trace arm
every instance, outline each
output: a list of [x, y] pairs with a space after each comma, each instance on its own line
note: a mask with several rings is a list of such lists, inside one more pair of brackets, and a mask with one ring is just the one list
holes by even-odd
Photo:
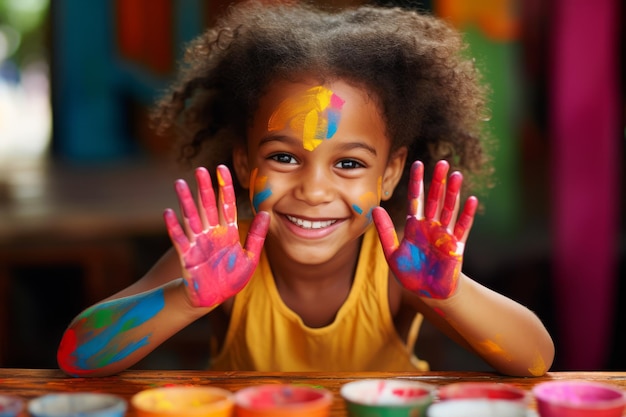
[[441, 160], [436, 167], [428, 198], [424, 206], [423, 175], [423, 165], [419, 162], [413, 163], [409, 191], [409, 213], [403, 239], [399, 243], [392, 221], [382, 208], [376, 208], [373, 213], [374, 219], [388, 263], [395, 276], [405, 289], [411, 293], [410, 299], [414, 307], [421, 312], [451, 338], [480, 356], [499, 372], [512, 375], [535, 376], [543, 375], [551, 366], [554, 355], [553, 342], [542, 323], [531, 311], [512, 300], [487, 288], [472, 280], [461, 272], [463, 250], [472, 224], [478, 201], [473, 197], [469, 197], [461, 213], [459, 199], [462, 177], [458, 172], [451, 174], [446, 188], [448, 164]]
[[240, 244], [236, 221], [236, 208], [232, 180], [226, 167], [221, 166], [217, 169], [220, 180], [220, 210], [218, 211], [209, 174], [203, 167], [196, 171], [200, 204], [198, 210], [187, 184], [182, 179], [175, 183], [183, 217], [182, 227], [173, 211], [168, 208], [164, 215], [168, 232], [178, 255], [178, 268], [176, 268], [176, 254], [170, 250], [141, 280], [115, 295], [87, 309], [72, 321], [62, 338], [57, 355], [60, 368], [68, 374], [76, 376], [101, 376], [113, 374], [128, 368], [144, 357], [168, 338], [237, 293], [246, 285], [256, 268], [269, 223], [269, 216], [263, 212], [259, 213], [252, 222], [244, 247]]

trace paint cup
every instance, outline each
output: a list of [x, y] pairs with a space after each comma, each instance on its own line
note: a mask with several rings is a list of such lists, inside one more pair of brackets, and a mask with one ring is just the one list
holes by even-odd
[[538, 413], [542, 417], [621, 417], [626, 405], [626, 396], [624, 391], [618, 387], [609, 384], [582, 380], [565, 380], [559, 381], [555, 380], [541, 383], [535, 386], [532, 390], [536, 400]]
[[0, 395], [0, 417], [14, 417], [20, 414], [24, 407], [24, 401], [20, 398], [15, 396], [9, 395]]
[[426, 411], [433, 401], [436, 386], [416, 381], [397, 379], [366, 379], [347, 383], [341, 387], [340, 393], [345, 402], [349, 416], [354, 417], [419, 417], [426, 416]]
[[526, 391], [509, 384], [486, 382], [463, 382], [450, 384], [439, 388], [438, 393], [439, 402], [432, 404], [427, 413], [428, 417], [526, 417], [528, 413], [528, 396]]
[[28, 405], [28, 410], [31, 416], [36, 417], [123, 417], [127, 409], [127, 402], [122, 398], [114, 395], [101, 393], [77, 392], [73, 393], [68, 393], [48, 394], [31, 400]]
[[235, 393], [235, 408], [237, 417], [325, 417], [329, 415], [333, 397], [332, 393], [325, 389], [311, 386], [290, 384], [267, 384], [241, 389]]
[[233, 396], [231, 391], [215, 387], [205, 386], [170, 386], [143, 390], [133, 396], [131, 402], [139, 417], [231, 417], [234, 405]]

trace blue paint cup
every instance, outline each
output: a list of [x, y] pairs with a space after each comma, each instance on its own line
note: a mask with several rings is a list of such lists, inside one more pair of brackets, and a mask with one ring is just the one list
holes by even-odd
[[101, 393], [69, 393], [49, 394], [31, 400], [28, 405], [28, 410], [32, 417], [123, 417], [127, 409], [127, 402], [122, 398], [114, 395]]
[[24, 407], [24, 401], [20, 398], [15, 396], [7, 395], [0, 395], [0, 417], [15, 417], [21, 413]]

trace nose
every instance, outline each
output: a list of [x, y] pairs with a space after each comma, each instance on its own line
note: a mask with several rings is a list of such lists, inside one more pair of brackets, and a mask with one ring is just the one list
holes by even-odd
[[300, 200], [312, 205], [317, 205], [327, 203], [331, 201], [335, 198], [335, 192], [334, 183], [332, 179], [332, 173], [327, 169], [317, 166], [310, 166], [302, 172], [302, 174], [299, 186], [295, 190], [295, 197]]

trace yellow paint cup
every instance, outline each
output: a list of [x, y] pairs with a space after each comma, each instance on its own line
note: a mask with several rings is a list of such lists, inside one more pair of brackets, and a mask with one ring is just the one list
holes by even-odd
[[206, 386], [171, 386], [144, 390], [134, 395], [130, 400], [139, 417], [231, 417], [234, 408], [233, 394], [229, 391], [224, 389]]

